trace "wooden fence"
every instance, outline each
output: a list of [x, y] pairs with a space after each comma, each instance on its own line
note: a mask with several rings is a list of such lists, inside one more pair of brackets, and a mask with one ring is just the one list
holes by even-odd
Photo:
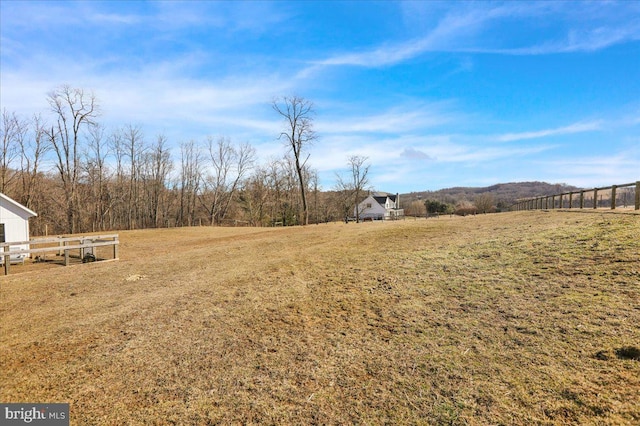
[[[27, 255], [38, 254], [42, 254], [46, 256], [46, 253], [55, 252], [60, 256], [64, 256], [64, 266], [69, 265], [71, 257], [76, 250], [79, 254], [79, 258], [85, 260], [88, 254], [91, 260], [98, 260], [95, 255], [96, 247], [112, 246], [113, 254], [112, 260], [118, 259], [118, 247], [119, 243], [118, 234], [112, 234], [110, 235], [38, 238], [27, 241], [0, 243], [1, 258], [4, 265], [4, 274], [8, 276], [11, 263], [23, 262]], [[29, 248], [21, 248], [29, 245]]]
[[570, 209], [574, 208], [583, 209], [589, 208], [593, 209], [602, 208], [607, 208], [614, 210], [622, 206], [627, 207], [634, 206], [634, 210], [640, 210], [640, 181], [636, 181], [635, 183], [631, 183], [569, 192], [559, 194], [522, 199], [512, 206], [512, 210], [516, 211], [542, 209], [546, 210], [555, 209]]

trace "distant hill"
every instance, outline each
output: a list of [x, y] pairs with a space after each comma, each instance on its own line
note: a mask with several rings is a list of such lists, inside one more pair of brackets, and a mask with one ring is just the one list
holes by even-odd
[[473, 202], [476, 197], [483, 194], [491, 194], [494, 198], [495, 204], [499, 209], [508, 207], [515, 203], [517, 199], [537, 196], [558, 194], [564, 192], [579, 190], [580, 188], [574, 186], [563, 184], [553, 184], [535, 181], [537, 182], [530, 182], [502, 183], [486, 187], [459, 187], [447, 188], [434, 191], [413, 192], [400, 195], [403, 207], [416, 200], [435, 200], [454, 205], [464, 201]]

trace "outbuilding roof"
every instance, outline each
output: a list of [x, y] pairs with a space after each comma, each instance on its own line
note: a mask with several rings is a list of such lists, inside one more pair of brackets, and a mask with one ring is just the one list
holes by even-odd
[[29, 209], [11, 198], [6, 195], [2, 193], [0, 193], [0, 199], [1, 199], [21, 210], [28, 214], [27, 215], [27, 216], [32, 217], [36, 217], [37, 213]]

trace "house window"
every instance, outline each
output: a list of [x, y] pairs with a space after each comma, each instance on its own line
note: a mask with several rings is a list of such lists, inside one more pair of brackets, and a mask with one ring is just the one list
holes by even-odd
[[5, 239], [5, 224], [0, 223], [0, 243], [2, 243], [6, 242]]
[[371, 208], [372, 206], [372, 204], [371, 203], [367, 203], [366, 206], [366, 208]]

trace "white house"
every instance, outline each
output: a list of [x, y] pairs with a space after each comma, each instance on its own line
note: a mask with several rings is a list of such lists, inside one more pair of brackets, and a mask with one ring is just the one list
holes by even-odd
[[[24, 242], [29, 241], [29, 218], [37, 216], [37, 214], [4, 194], [0, 192], [0, 242]], [[29, 249], [29, 244], [21, 244], [23, 245], [10, 246], [12, 250]], [[27, 255], [20, 255], [20, 259], [16, 258], [17, 261], [23, 260]], [[0, 253], [0, 263], [3, 263], [4, 259]]]
[[394, 195], [385, 193], [371, 193], [366, 199], [359, 203], [358, 208], [354, 208], [354, 216], [359, 215], [360, 219], [371, 219], [375, 220], [394, 219], [404, 216], [404, 210], [400, 208], [400, 201], [399, 194]]

